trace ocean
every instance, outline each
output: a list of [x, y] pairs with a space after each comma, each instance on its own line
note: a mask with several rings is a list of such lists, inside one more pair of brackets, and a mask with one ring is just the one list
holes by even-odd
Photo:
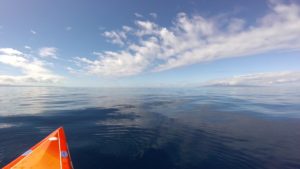
[[300, 88], [292, 87], [212, 87], [190, 88], [79, 88], [41, 87], [0, 87], [0, 168], [14, 159], [58, 127], [63, 126], [65, 130], [73, 163], [75, 169], [231, 169], [300, 169]]

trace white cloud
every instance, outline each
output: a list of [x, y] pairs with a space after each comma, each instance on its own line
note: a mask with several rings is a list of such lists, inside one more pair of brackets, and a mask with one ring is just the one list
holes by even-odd
[[[125, 45], [125, 41], [127, 37], [125, 32], [123, 31], [105, 31], [102, 35], [107, 38], [109, 38], [109, 40], [108, 41], [114, 44], [117, 44], [122, 46]], [[130, 28], [129, 27], [125, 27], [126, 30]]]
[[126, 52], [119, 53], [111, 52], [107, 52], [100, 55], [99, 54], [99, 58], [103, 58], [98, 60], [93, 61], [83, 57], [80, 57], [74, 58], [78, 61], [83, 65], [84, 65], [84, 71], [90, 74], [108, 76], [128, 76], [136, 74], [141, 72], [145, 66], [146, 65], [148, 64], [146, 60], [142, 59], [142, 56], [132, 56], [130, 53]]
[[58, 49], [54, 47], [42, 47], [44, 48], [40, 48], [39, 51], [39, 56], [46, 58], [48, 57], [52, 58], [57, 59], [57, 51]]
[[142, 17], [144, 16], [139, 13], [134, 13], [135, 17], [140, 18], [144, 18]]
[[64, 30], [68, 31], [72, 30], [72, 27], [70, 26], [68, 26], [64, 28], [66, 29]]
[[1, 54], [12, 55], [22, 55], [23, 53], [17, 50], [10, 48], [0, 48], [0, 52]]
[[24, 48], [28, 50], [31, 50], [31, 47], [27, 45], [25, 45]]
[[239, 32], [237, 31], [242, 31], [244, 28], [245, 24], [245, 20], [238, 18], [232, 18], [228, 25], [228, 30], [230, 33]]
[[37, 34], [37, 32], [33, 30], [30, 30], [30, 31], [33, 35]]
[[140, 37], [147, 35], [156, 35], [159, 28], [157, 27], [159, 26], [154, 23], [149, 21], [141, 21], [139, 20], [134, 23], [138, 26], [139, 29], [135, 31], [137, 32], [134, 34]]
[[204, 83], [204, 85], [211, 86], [266, 86], [284, 84], [299, 84], [300, 82], [300, 72], [270, 72], [266, 73], [263, 73], [251, 74], [239, 76], [223, 79], [214, 80]]
[[0, 84], [14, 84], [18, 85], [29, 84], [33, 84], [56, 83], [64, 79], [60, 76], [53, 74], [50, 70], [46, 68], [46, 63], [42, 61], [35, 58], [30, 58], [23, 53], [17, 50], [10, 48], [0, 48], [0, 64], [2, 64], [10, 66], [15, 68], [21, 70], [22, 74], [23, 75], [15, 75], [17, 76], [9, 75], [1, 75], [0, 73]]
[[124, 26], [122, 27], [125, 32], [129, 32], [132, 31], [132, 28], [128, 26]]
[[[163, 27], [151, 21], [135, 21], [136, 27], [132, 28], [130, 32], [118, 31], [107, 31], [106, 37], [111, 38], [111, 42], [121, 45], [125, 48], [117, 52], [107, 51], [101, 52], [102, 56], [95, 60], [89, 60], [89, 62], [83, 62], [83, 69], [90, 73], [101, 75], [121, 76], [132, 75], [148, 71], [162, 71], [193, 64], [235, 57], [240, 57], [275, 51], [300, 49], [300, 9], [299, 5], [277, 3], [272, 1], [269, 12], [263, 18], [258, 18], [256, 23], [252, 24], [246, 22], [246, 20], [239, 18], [227, 18], [225, 24], [223, 17], [221, 21], [218, 17], [207, 18], [197, 15], [189, 16], [184, 13], [179, 13], [174, 21], [172, 26], [168, 27]], [[129, 43], [129, 39], [135, 41]], [[130, 39], [128, 36], [134, 36]]]
[[74, 68], [70, 67], [66, 67], [67, 71], [72, 74], [77, 74], [78, 73]]
[[149, 15], [155, 19], [156, 19], [158, 15], [155, 13], [149, 13]]

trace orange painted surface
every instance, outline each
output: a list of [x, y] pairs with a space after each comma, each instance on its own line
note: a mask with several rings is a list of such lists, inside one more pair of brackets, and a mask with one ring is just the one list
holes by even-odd
[[23, 154], [3, 168], [4, 169], [73, 169], [73, 168], [70, 155], [63, 128], [61, 127], [60, 127], [49, 135], [47, 137], [37, 144]]

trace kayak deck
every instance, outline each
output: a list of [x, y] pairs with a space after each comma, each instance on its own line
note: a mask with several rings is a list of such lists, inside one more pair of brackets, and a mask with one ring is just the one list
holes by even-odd
[[63, 128], [61, 127], [60, 127], [49, 135], [44, 139], [34, 146], [28, 150], [16, 159], [3, 168], [4, 169], [30, 169], [43, 169], [41, 168], [48, 169], [73, 169], [73, 168], [67, 144], [66, 139]]

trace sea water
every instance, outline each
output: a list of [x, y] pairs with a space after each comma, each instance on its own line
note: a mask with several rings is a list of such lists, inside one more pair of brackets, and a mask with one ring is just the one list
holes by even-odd
[[73, 164], [75, 169], [199, 169], [293, 169], [300, 168], [300, 89], [292, 87], [229, 87], [175, 88], [170, 89], [164, 88], [70, 88], [48, 87], [0, 87], [0, 168], [11, 161], [60, 126], [64, 127], [67, 137]]

